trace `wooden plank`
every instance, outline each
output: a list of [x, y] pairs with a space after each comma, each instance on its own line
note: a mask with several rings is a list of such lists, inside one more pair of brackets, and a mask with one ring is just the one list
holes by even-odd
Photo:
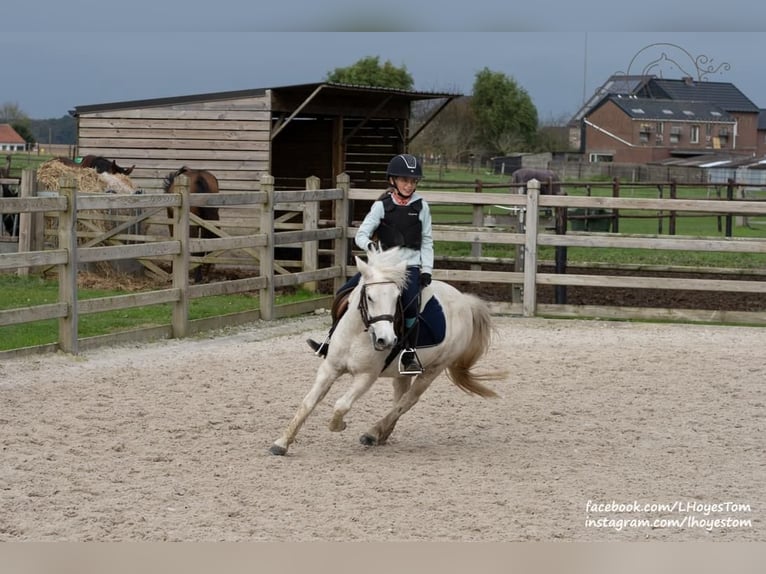
[[203, 140], [180, 140], [148, 138], [147, 137], [121, 140], [109, 138], [84, 138], [80, 137], [78, 141], [81, 148], [95, 147], [102, 148], [109, 147], [121, 150], [122, 155], [132, 154], [134, 149], [155, 149], [165, 147], [176, 150], [224, 150], [242, 152], [268, 152], [270, 146], [268, 142], [256, 139], [241, 139], [236, 141], [211, 139]]
[[274, 276], [274, 286], [278, 288], [298, 285], [306, 283], [328, 279], [332, 279], [339, 276], [341, 269], [339, 266], [313, 270], [305, 271], [282, 275]]
[[66, 303], [59, 303], [43, 304], [29, 307], [0, 310], [0, 326], [19, 324], [43, 320], [56, 319], [66, 316], [68, 309]]
[[301, 231], [287, 231], [275, 233], [273, 241], [275, 246], [280, 246], [292, 243], [302, 243], [306, 241], [330, 239], [339, 238], [343, 236], [343, 232], [342, 228], [324, 228], [320, 229]]
[[766, 293], [766, 281], [717, 280], [709, 279], [691, 279], [660, 277], [615, 276], [595, 275], [551, 274], [539, 273], [536, 276], [536, 283], [540, 285], [556, 285], [589, 286], [617, 288], [655, 289], [668, 290], [724, 291], [754, 293]]
[[48, 267], [52, 265], [60, 265], [65, 264], [69, 255], [65, 249], [52, 249], [48, 251], [27, 251], [19, 253], [0, 253], [0, 269], [17, 269], [20, 267], [32, 267], [43, 266]]
[[150, 243], [131, 245], [119, 245], [111, 246], [91, 247], [79, 249], [79, 258], [81, 262], [86, 263], [127, 259], [136, 259], [144, 257], [151, 258], [163, 255], [178, 255], [180, 250], [178, 241], [174, 240], [154, 243]]
[[79, 310], [81, 314], [85, 314], [126, 309], [175, 302], [180, 298], [180, 292], [176, 289], [164, 289], [149, 292], [133, 293], [129, 294], [82, 300], [79, 303]]
[[766, 325], [766, 313], [737, 311], [652, 308], [626, 307], [618, 306], [611, 307], [603, 306], [549, 305], [540, 304], [537, 309], [538, 316], [547, 317], [589, 318], [604, 319], [672, 321], [693, 323], [698, 322], [722, 324]]
[[67, 202], [66, 197], [29, 197], [7, 198], [0, 198], [0, 213], [20, 213], [24, 212], [31, 213], [54, 212], [61, 212], [67, 209]]
[[84, 116], [79, 117], [80, 129], [99, 128], [110, 130], [114, 132], [123, 129], [133, 129], [150, 130], [209, 130], [270, 132], [270, 115], [266, 114], [265, 119], [260, 119], [251, 115], [241, 120], [227, 120], [225, 124], [215, 119], [195, 119], [191, 120], [187, 118], [176, 119], [164, 118], [147, 118], [141, 119], [124, 117], [120, 118], [95, 118]]
[[270, 119], [271, 115], [267, 108], [260, 110], [199, 109], [192, 109], [184, 108], [174, 109], [166, 107], [149, 107], [145, 108], [128, 109], [80, 114], [80, 121], [84, 123], [85, 118], [95, 118], [110, 119], [116, 122], [126, 119], [155, 120], [215, 120], [219, 126], [222, 122], [233, 121], [246, 121]]
[[617, 197], [587, 197], [540, 195], [540, 207], [551, 207], [562, 206], [566, 207], [605, 208], [624, 210], [629, 209], [659, 211], [689, 211], [715, 214], [722, 213], [742, 214], [753, 213], [766, 213], [766, 206], [763, 202], [751, 201], [732, 201], [713, 199], [692, 200], [688, 199], [652, 199]]
[[268, 278], [264, 277], [253, 277], [219, 282], [193, 285], [189, 286], [189, 296], [191, 299], [210, 296], [234, 294], [238, 293], [251, 292], [266, 288], [268, 284]]
[[264, 234], [250, 234], [216, 238], [194, 239], [190, 239], [190, 252], [196, 253], [200, 252], [217, 251], [223, 251], [237, 249], [253, 248], [265, 246], [268, 240]]
[[586, 247], [631, 248], [661, 250], [712, 251], [750, 253], [766, 253], [766, 242], [760, 239], [746, 238], [690, 238], [679, 236], [631, 236], [603, 233], [578, 235], [573, 232], [565, 235], [542, 234], [538, 239], [539, 245], [562, 245]]
[[270, 122], [264, 121], [250, 126], [250, 129], [226, 129], [230, 124], [219, 125], [219, 129], [182, 129], [164, 126], [152, 128], [147, 126], [137, 127], [117, 128], [113, 126], [97, 127], [80, 126], [78, 130], [78, 140], [81, 144], [92, 145], [100, 147], [120, 147], [124, 141], [128, 143], [146, 138], [147, 142], [153, 141], [157, 142], [198, 140], [222, 142], [227, 141], [268, 141], [270, 132]]

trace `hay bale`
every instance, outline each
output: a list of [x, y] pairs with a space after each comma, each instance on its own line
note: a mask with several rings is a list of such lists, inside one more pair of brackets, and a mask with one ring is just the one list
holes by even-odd
[[68, 176], [73, 178], [77, 191], [84, 193], [103, 193], [107, 191], [112, 191], [118, 193], [132, 193], [136, 192], [136, 187], [127, 175], [118, 174], [97, 173], [95, 169], [67, 165], [56, 159], [52, 159], [40, 165], [37, 172], [37, 179], [43, 189], [51, 191], [59, 191], [61, 186], [61, 180]]

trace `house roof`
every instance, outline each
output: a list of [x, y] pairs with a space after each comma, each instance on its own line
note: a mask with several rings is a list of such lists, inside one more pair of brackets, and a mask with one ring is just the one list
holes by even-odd
[[735, 118], [716, 105], [711, 103], [698, 101], [684, 101], [664, 100], [613, 95], [607, 100], [613, 102], [630, 117], [638, 120], [643, 119], [655, 121], [687, 121], [733, 123]]
[[634, 94], [650, 80], [655, 76], [637, 75], [622, 75], [616, 74], [609, 77], [605, 83], [599, 88], [594, 93], [583, 105], [573, 117], [571, 122], [578, 122], [600, 103], [605, 98], [611, 95], [618, 94], [627, 95]]
[[220, 92], [207, 93], [183, 96], [147, 99], [79, 106], [69, 112], [73, 117], [85, 113], [90, 113], [111, 110], [140, 108], [219, 100], [234, 99], [263, 96], [267, 90], [302, 100], [313, 97], [316, 93], [321, 95], [317, 97], [331, 98], [343, 94], [352, 94], [356, 97], [379, 101], [381, 97], [408, 102], [422, 100], [447, 98], [452, 99], [462, 96], [458, 93], [423, 92], [366, 86], [322, 82], [316, 83]]
[[8, 124], [0, 124], [0, 142], [8, 144], [24, 144], [27, 142]]
[[731, 83], [703, 81], [695, 81], [691, 78], [677, 79], [666, 79], [654, 77], [638, 91], [634, 93], [638, 96], [676, 100], [707, 102], [712, 103], [729, 112], [759, 112], [759, 108]]

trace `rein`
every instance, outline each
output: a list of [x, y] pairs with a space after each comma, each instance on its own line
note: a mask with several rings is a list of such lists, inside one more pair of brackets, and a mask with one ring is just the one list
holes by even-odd
[[[367, 285], [383, 284], [388, 283], [395, 283], [392, 281], [382, 281], [362, 285], [360, 299], [358, 307], [366, 332], [373, 323], [381, 321], [389, 321], [393, 324], [395, 320], [394, 315], [386, 314], [370, 317], [367, 305], [366, 290]], [[399, 313], [401, 311], [401, 301], [399, 300], [397, 304]]]

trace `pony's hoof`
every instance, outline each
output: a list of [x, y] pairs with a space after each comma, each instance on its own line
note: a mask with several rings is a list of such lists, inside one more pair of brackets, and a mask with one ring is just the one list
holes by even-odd
[[341, 419], [333, 418], [330, 422], [328, 426], [330, 431], [335, 432], [341, 432], [345, 430], [347, 426], [347, 423]]
[[374, 446], [378, 444], [378, 443], [377, 439], [373, 436], [367, 433], [364, 433], [360, 438], [360, 443], [366, 446]]
[[287, 448], [282, 447], [276, 444], [274, 444], [270, 447], [269, 451], [271, 454], [279, 456], [284, 456], [287, 452]]

